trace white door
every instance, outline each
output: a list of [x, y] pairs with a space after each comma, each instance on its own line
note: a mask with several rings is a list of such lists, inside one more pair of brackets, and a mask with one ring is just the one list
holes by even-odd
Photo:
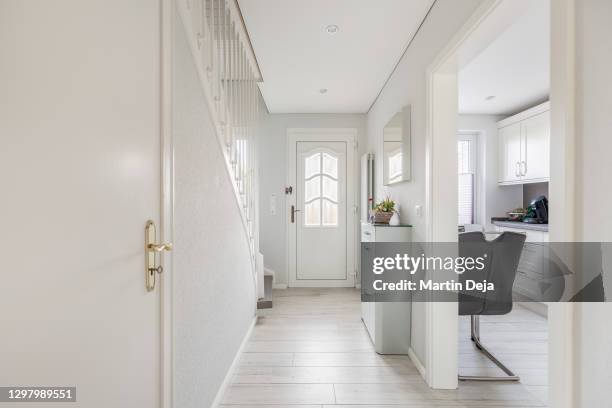
[[550, 159], [549, 147], [550, 145], [550, 112], [548, 111], [522, 121], [523, 147], [522, 168], [523, 180], [529, 180], [548, 179], [550, 175], [549, 165]]
[[521, 124], [518, 123], [499, 129], [499, 147], [501, 151], [500, 156], [500, 168], [499, 170], [500, 182], [510, 182], [519, 181], [521, 178], [520, 172], [521, 160]]
[[160, 43], [158, 2], [128, 2], [95, 0], [82, 3], [34, 1], [3, 2], [0, 24], [8, 34], [1, 36], [0, 85], [0, 187], [0, 244], [2, 259], [0, 274], [0, 386], [76, 386], [76, 403], [57, 406], [97, 408], [126, 407], [158, 408], [160, 404], [160, 286], [149, 292], [145, 289], [144, 227], [148, 218], [155, 221], [160, 229]]
[[325, 135], [321, 134], [318, 140], [310, 140], [306, 137], [293, 141], [293, 156], [290, 161], [294, 167], [291, 185], [294, 189], [288, 210], [291, 237], [290, 264], [290, 285], [295, 286], [354, 286], [354, 227], [356, 212], [354, 205], [354, 161], [353, 156], [354, 146], [352, 140], [324, 140]]

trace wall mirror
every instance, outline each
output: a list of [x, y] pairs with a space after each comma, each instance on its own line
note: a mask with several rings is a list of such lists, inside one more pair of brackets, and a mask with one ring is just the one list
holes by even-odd
[[384, 185], [390, 185], [405, 181], [409, 181], [411, 176], [411, 110], [409, 104], [399, 112], [395, 114], [383, 129], [383, 177]]

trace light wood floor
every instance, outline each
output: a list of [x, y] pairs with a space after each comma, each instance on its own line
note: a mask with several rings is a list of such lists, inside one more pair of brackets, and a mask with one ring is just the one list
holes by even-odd
[[[288, 289], [274, 292], [274, 308], [258, 321], [223, 401], [224, 407], [255, 408], [275, 407], [310, 408], [342, 405], [346, 408], [400, 406], [415, 408], [438, 407], [473, 408], [496, 407], [544, 407], [539, 395], [546, 395], [546, 321], [525, 309], [519, 309], [498, 321], [493, 318], [483, 319], [481, 325], [483, 339], [500, 357], [526, 379], [525, 383], [460, 383], [458, 390], [431, 390], [424, 382], [407, 356], [383, 356], [376, 354], [360, 319], [359, 291], [352, 289]], [[493, 367], [474, 350], [467, 334], [467, 320], [462, 318], [460, 353], [461, 373], [471, 374], [488, 372]]]

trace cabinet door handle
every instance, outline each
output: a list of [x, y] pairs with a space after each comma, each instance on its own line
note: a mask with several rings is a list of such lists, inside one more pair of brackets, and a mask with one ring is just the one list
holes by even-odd
[[516, 177], [520, 177], [521, 176], [520, 171], [520, 162], [517, 161], [515, 165], [515, 175]]
[[527, 172], [527, 166], [526, 161], [521, 161], [522, 167], [522, 176], [525, 176]]

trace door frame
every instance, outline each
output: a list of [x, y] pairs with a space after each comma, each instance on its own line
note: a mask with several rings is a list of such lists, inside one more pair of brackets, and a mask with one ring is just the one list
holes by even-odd
[[[575, 239], [575, 172], [576, 166], [574, 154], [575, 134], [574, 122], [575, 108], [575, 0], [560, 0], [551, 2], [551, 97], [551, 128], [555, 135], [555, 143], [551, 143], [551, 155], [550, 194], [554, 209], [550, 214], [557, 214], [551, 226], [551, 241], [570, 242]], [[443, 241], [448, 238], [450, 226], [444, 212], [452, 210], [444, 199], [447, 193], [443, 188], [445, 178], [443, 158], [450, 156], [448, 140], [456, 138], [456, 125], [458, 115], [457, 96], [457, 80], [458, 64], [475, 51], [474, 45], [463, 54], [461, 48], [494, 10], [506, 3], [502, 0], [487, 0], [476, 11], [429, 67], [426, 73], [427, 90], [426, 103], [426, 229], [427, 241]], [[558, 408], [569, 408], [575, 406], [574, 401], [579, 390], [575, 380], [576, 334], [574, 329], [576, 308], [580, 306], [568, 303], [555, 303], [549, 305], [549, 374], [548, 405]], [[428, 302], [426, 308], [426, 380], [432, 388], [457, 388], [458, 343], [457, 330], [457, 305], [452, 303], [440, 303]], [[491, 31], [475, 40], [486, 41], [486, 35], [492, 35]]]
[[347, 280], [318, 280], [300, 281], [296, 279], [296, 224], [293, 224], [288, 220], [292, 205], [296, 206], [295, 197], [296, 191], [286, 195], [284, 216], [286, 216], [286, 242], [287, 246], [286, 269], [288, 287], [355, 287], [357, 273], [356, 266], [356, 237], [358, 213], [357, 202], [357, 163], [356, 159], [357, 145], [357, 129], [353, 128], [287, 128], [287, 152], [286, 185], [296, 187], [292, 184], [296, 177], [296, 151], [295, 147], [297, 142], [343, 142], [347, 143], [346, 162], [347, 167], [346, 182], [347, 193], [346, 197], [347, 231], [346, 245], [347, 253]]
[[[172, 106], [173, 90], [172, 86], [173, 46], [173, 37], [175, 5], [174, 0], [160, 0], [160, 91], [160, 114], [161, 174], [161, 203], [160, 226], [161, 242], [174, 242], [174, 200], [175, 196], [174, 173], [174, 141], [172, 131], [172, 119], [173, 113]], [[173, 408], [174, 372], [173, 317], [173, 286], [174, 258], [172, 252], [163, 252], [160, 261], [163, 271], [159, 280], [161, 322], [160, 339], [160, 404], [162, 408]]]

